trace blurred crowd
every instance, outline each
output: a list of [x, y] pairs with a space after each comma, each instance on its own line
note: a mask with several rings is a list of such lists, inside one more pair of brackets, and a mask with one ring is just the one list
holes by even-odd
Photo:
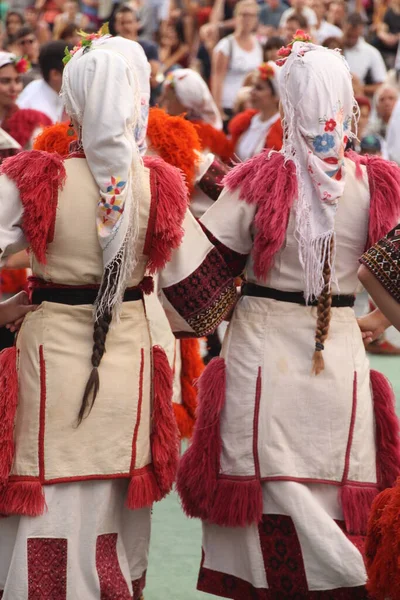
[[[251, 111], [259, 113], [259, 119], [251, 119], [252, 129], [266, 134], [278, 109], [279, 95], [268, 77], [260, 77], [259, 67], [277, 58], [278, 49], [289, 43], [297, 30], [305, 31], [317, 43], [343, 51], [352, 72], [355, 92], [360, 108], [357, 151], [365, 151], [400, 160], [396, 150], [391, 151], [388, 127], [400, 91], [400, 54], [398, 50], [400, 35], [400, 0], [131, 0], [123, 4], [117, 0], [35, 0], [10, 0], [0, 2], [2, 50], [27, 58], [30, 63], [29, 71], [14, 77], [0, 68], [0, 119], [3, 125], [15, 108], [34, 109], [46, 115], [52, 123], [66, 119], [59, 95], [63, 66], [62, 60], [65, 46], [73, 47], [80, 40], [79, 31], [96, 32], [103, 22], [109, 21], [110, 32], [140, 42], [151, 65], [152, 104], [163, 104], [164, 83], [175, 69], [189, 68], [198, 72], [209, 87], [225, 131], [238, 141], [243, 131], [243, 120], [231, 121], [235, 115]], [[236, 148], [239, 158], [247, 158], [253, 153], [237, 144]], [[186, 107], [178, 104], [176, 112]]]

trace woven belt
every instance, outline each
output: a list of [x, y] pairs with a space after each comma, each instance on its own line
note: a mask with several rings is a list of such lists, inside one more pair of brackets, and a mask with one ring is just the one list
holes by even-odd
[[[264, 298], [270, 298], [278, 301], [292, 303], [306, 306], [305, 298], [302, 292], [288, 292], [262, 286], [252, 283], [244, 283], [241, 289], [242, 295]], [[355, 295], [332, 295], [332, 307], [353, 307], [355, 302]], [[319, 300], [317, 299], [308, 303], [308, 306], [317, 306]]]

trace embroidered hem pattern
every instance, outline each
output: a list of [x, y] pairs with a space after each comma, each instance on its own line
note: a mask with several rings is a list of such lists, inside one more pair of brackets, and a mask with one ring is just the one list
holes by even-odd
[[400, 224], [395, 228], [384, 238], [378, 242], [363, 255], [360, 262], [366, 266], [377, 278], [390, 295], [398, 302], [400, 301]]

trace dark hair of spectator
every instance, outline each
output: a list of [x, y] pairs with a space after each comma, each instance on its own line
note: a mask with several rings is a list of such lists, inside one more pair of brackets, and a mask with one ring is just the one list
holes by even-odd
[[11, 10], [12, 11], [8, 11], [6, 15], [6, 19], [5, 24], [6, 22], [6, 28], [8, 25], [8, 18], [11, 16], [16, 16], [19, 18], [21, 26], [24, 25], [25, 21], [24, 17], [20, 12]]
[[117, 35], [115, 28], [115, 22], [117, 14], [124, 14], [129, 13], [133, 14], [135, 18], [139, 21], [139, 17], [138, 13], [134, 9], [129, 6], [125, 4], [119, 5], [115, 3], [115, 9], [110, 18], [109, 23], [109, 28], [110, 34], [114, 36]]
[[347, 18], [347, 25], [353, 28], [358, 28], [356, 27], [364, 26], [364, 21], [361, 15], [357, 13], [352, 13], [354, 14], [350, 14]]
[[[64, 66], [63, 62], [65, 47], [65, 42], [61, 41], [53, 41], [42, 45], [39, 56], [39, 63], [42, 74], [45, 81], [48, 82], [50, 77], [50, 71], [54, 69], [62, 74]], [[71, 45], [69, 49], [73, 49]]]
[[15, 35], [15, 37], [16, 41], [17, 41], [29, 35], [34, 35], [36, 38], [36, 35], [34, 31], [31, 27], [27, 26], [22, 26]]
[[303, 29], [308, 29], [308, 22], [306, 18], [301, 14], [298, 13], [294, 13], [290, 16], [289, 16], [286, 22], [292, 22], [294, 21], [298, 23], [300, 28]]
[[330, 36], [323, 41], [322, 46], [326, 48], [333, 49], [343, 49], [343, 43], [342, 39], [334, 36]]
[[59, 36], [59, 40], [64, 40], [75, 35], [78, 29], [77, 25], [73, 22], [69, 23], [67, 23], [62, 30]]
[[268, 39], [264, 46], [264, 51], [266, 51], [280, 49], [281, 47], [286, 45], [286, 43], [284, 39], [278, 36], [273, 36], [269, 38]]

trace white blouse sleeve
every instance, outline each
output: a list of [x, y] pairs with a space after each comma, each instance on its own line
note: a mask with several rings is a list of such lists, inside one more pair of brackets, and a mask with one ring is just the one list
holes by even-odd
[[0, 266], [3, 266], [5, 260], [9, 255], [14, 254], [28, 247], [22, 228], [22, 222], [23, 208], [16, 185], [5, 175], [0, 175], [0, 182]]

